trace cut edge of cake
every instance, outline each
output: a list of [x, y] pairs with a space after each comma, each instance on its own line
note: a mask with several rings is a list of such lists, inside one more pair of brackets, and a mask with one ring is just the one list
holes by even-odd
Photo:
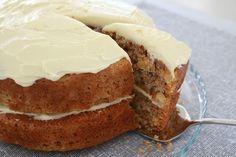
[[[158, 30], [158, 29], [132, 24], [115, 23], [105, 26], [102, 30], [103, 32], [111, 36], [128, 54], [131, 60], [134, 71], [135, 83], [135, 97], [132, 106], [135, 110], [137, 114], [137, 118], [140, 125], [140, 131], [143, 133], [153, 137], [159, 134], [162, 130], [166, 128], [168, 122], [175, 111], [177, 102], [180, 94], [180, 88], [183, 82], [187, 69], [191, 51], [184, 43], [177, 40], [168, 33]], [[173, 59], [175, 62], [172, 63]]]

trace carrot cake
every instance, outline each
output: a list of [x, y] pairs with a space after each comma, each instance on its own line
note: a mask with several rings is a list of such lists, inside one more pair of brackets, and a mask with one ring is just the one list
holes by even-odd
[[155, 135], [166, 126], [175, 108], [190, 56], [190, 49], [184, 44], [178, 41], [169, 34], [158, 30], [150, 17], [136, 7], [121, 3], [107, 0], [39, 0], [30, 1], [24, 0], [0, 1], [0, 139], [8, 143], [17, 144], [30, 149], [46, 151], [64, 151], [87, 148], [104, 142], [128, 131], [138, 129], [142, 132], [149, 135]]

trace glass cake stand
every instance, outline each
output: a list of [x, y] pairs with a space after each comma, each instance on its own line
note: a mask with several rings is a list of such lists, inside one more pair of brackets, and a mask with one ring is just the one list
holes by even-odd
[[[74, 151], [62, 153], [56, 152], [44, 153], [46, 152], [31, 151], [15, 145], [6, 144], [0, 141], [0, 155], [9, 156], [13, 157], [16, 156], [20, 156], [29, 157], [34, 156], [41, 157], [53, 157], [66, 156], [75, 157], [79, 156], [84, 157], [114, 157], [118, 156], [125, 157], [146, 156], [151, 157], [164, 157], [175, 156], [180, 157], [184, 156], [193, 144], [199, 135], [201, 127], [201, 125], [190, 128], [184, 135], [177, 139], [172, 142], [173, 147], [170, 149], [170, 145], [162, 144], [161, 149], [157, 149], [156, 142], [150, 141], [144, 137], [140, 135], [135, 132], [130, 132], [120, 136], [110, 141], [92, 148], [86, 149], [79, 151]], [[207, 104], [207, 95], [204, 84], [201, 77], [197, 71], [195, 70], [193, 65], [190, 65], [185, 81], [182, 86], [182, 90], [180, 99], [178, 103], [184, 106], [189, 113], [192, 119], [199, 119], [204, 117], [206, 112]], [[145, 141], [149, 141], [151, 144], [145, 144]]]

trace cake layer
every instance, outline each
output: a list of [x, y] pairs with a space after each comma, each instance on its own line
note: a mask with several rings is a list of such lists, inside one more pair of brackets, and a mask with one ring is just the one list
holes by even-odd
[[59, 113], [63, 113], [88, 109], [97, 104], [111, 102], [119, 98], [132, 94], [133, 86], [134, 82], [133, 77], [133, 73], [132, 68], [130, 63], [127, 59], [123, 59], [118, 62], [113, 64], [107, 68], [95, 74], [90, 73], [78, 74], [69, 74], [64, 76], [57, 81], [53, 81], [45, 79], [41, 79], [36, 81], [32, 86], [28, 87], [23, 87], [15, 83], [13, 79], [0, 80], [0, 104], [7, 105], [11, 109], [15, 111], [31, 113], [54, 114]]
[[[86, 24], [86, 25], [103, 27], [104, 26], [115, 22], [128, 23], [132, 23], [144, 25], [154, 27], [153, 20], [142, 11], [136, 7], [131, 5], [125, 4], [119, 1], [101, 0], [35, 0], [31, 1], [25, 0], [16, 0], [12, 1], [0, 1], [0, 12], [2, 16], [0, 18], [0, 26], [5, 25], [20, 25], [23, 23], [33, 19], [37, 16], [42, 13], [46, 13], [49, 15], [55, 14], [54, 13], [63, 15], [69, 17], [74, 18]], [[45, 22], [50, 22], [49, 20]]]
[[35, 120], [27, 116], [11, 114], [0, 114], [0, 139], [8, 143], [19, 144], [27, 148], [36, 150], [51, 151], [66, 151], [70, 150], [86, 148], [92, 146], [102, 143], [123, 133], [137, 128], [137, 124], [134, 118], [134, 111], [130, 107], [128, 101], [122, 101], [121, 103], [109, 107], [95, 112], [88, 112], [77, 115], [70, 116], [60, 119], [56, 120], [44, 121]]
[[187, 64], [190, 57], [191, 51], [191, 49], [186, 45], [182, 42], [177, 40], [168, 33], [163, 31], [161, 31], [156, 28], [152, 28], [139, 25], [131, 24], [118, 23], [115, 23], [108, 25], [103, 28], [103, 31], [111, 32], [115, 32], [118, 35], [123, 37], [127, 40], [129, 40], [139, 45], [141, 45], [148, 51], [149, 55], [155, 59], [162, 61], [169, 70], [171, 73], [173, 77], [175, 77], [174, 72], [177, 67], [181, 65]]

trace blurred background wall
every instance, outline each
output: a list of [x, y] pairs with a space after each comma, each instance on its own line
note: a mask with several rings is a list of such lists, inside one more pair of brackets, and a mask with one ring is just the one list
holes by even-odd
[[195, 10], [196, 12], [200, 12], [204, 14], [205, 14], [230, 21], [236, 23], [236, 0], [121, 0], [129, 3], [133, 3], [135, 4], [139, 2], [146, 1], [147, 1], [158, 4], [158, 3], [169, 5], [175, 5], [180, 6], [187, 9]]
[[[142, 5], [148, 3], [152, 5], [154, 5], [169, 11], [188, 18], [199, 22], [209, 26], [217, 28], [219, 30], [223, 30], [228, 33], [236, 35], [236, 0], [120, 0], [125, 2], [137, 5], [142, 8]], [[148, 10], [145, 11], [148, 13]]]
[[[236, 22], [236, 0], [164, 0], [169, 3], [174, 3], [187, 7], [206, 13], [210, 15], [211, 15], [226, 19]], [[157, 1], [159, 0], [155, 0]]]

